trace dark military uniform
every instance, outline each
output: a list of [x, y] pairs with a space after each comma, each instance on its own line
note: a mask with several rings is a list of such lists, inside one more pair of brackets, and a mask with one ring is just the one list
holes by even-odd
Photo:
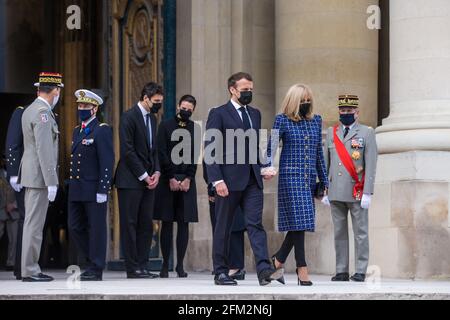
[[88, 260], [88, 271], [100, 276], [105, 266], [107, 243], [107, 202], [98, 203], [96, 195], [106, 195], [110, 192], [113, 174], [114, 157], [112, 128], [106, 124], [102, 124], [95, 118], [83, 129], [76, 127], [73, 133], [68, 202], [69, 200], [69, 230], [78, 248]]
[[[19, 170], [24, 150], [23, 142], [22, 121], [22, 116], [26, 108], [26, 107], [19, 106], [13, 113], [9, 122], [7, 134], [5, 155], [7, 159], [7, 176], [8, 182], [11, 177], [17, 177], [19, 174]], [[14, 274], [17, 279], [21, 280], [21, 260], [23, 227], [25, 215], [25, 210], [24, 201], [25, 191], [23, 188], [21, 191], [15, 193], [18, 210], [20, 216], [18, 222], [17, 238], [16, 253], [14, 269]]]

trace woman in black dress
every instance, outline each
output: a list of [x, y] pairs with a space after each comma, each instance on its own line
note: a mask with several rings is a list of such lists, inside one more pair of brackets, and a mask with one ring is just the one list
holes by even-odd
[[[173, 239], [173, 223], [177, 222], [177, 238], [176, 242], [177, 260], [176, 272], [181, 279], [189, 275], [184, 271], [183, 262], [187, 249], [189, 237], [189, 223], [198, 222], [197, 198], [195, 178], [197, 168], [196, 159], [200, 150], [201, 132], [200, 127], [190, 120], [196, 106], [196, 99], [190, 95], [184, 95], [177, 106], [177, 114], [174, 118], [163, 121], [159, 127], [157, 139], [158, 143], [158, 154], [162, 173], [156, 194], [155, 220], [162, 220], [161, 237], [161, 247], [163, 258], [163, 264], [160, 274], [160, 278], [168, 278], [169, 261]], [[173, 148], [177, 148], [173, 156], [172, 154]]]

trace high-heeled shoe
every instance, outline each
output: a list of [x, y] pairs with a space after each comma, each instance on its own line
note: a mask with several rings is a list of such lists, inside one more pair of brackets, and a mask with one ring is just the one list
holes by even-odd
[[[277, 271], [279, 271], [284, 272], [284, 268], [280, 267], [282, 268], [277, 268], [276, 265], [276, 257], [275, 255], [271, 257], [272, 265], [273, 263], [273, 268]], [[285, 280], [283, 275], [282, 277], [278, 278], [277, 281], [282, 284], [285, 285]]]
[[314, 284], [310, 281], [302, 281], [299, 277], [299, 270], [297, 267], [296, 271], [298, 282], [298, 286], [311, 286]]
[[188, 274], [183, 270], [185, 269], [177, 267], [176, 270], [177, 274], [179, 278], [187, 278], [188, 276]]

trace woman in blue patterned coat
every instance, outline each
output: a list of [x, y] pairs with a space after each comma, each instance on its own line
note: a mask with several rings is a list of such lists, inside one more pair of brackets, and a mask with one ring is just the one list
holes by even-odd
[[307, 86], [302, 84], [297, 84], [290, 88], [283, 102], [281, 114], [277, 115], [273, 129], [280, 135], [273, 139], [274, 143], [269, 143], [268, 152], [268, 165], [262, 172], [273, 177], [276, 173], [273, 160], [278, 146], [278, 140], [282, 141], [282, 147], [279, 168], [278, 203], [279, 216], [278, 221], [279, 232], [288, 232], [280, 250], [271, 258], [276, 269], [282, 268], [291, 250], [295, 247], [295, 257], [297, 265], [298, 284], [309, 286], [313, 284], [309, 279], [305, 255], [305, 232], [315, 232], [315, 207], [314, 196], [318, 178], [324, 187], [328, 188], [328, 182], [322, 146], [322, 120], [320, 116], [313, 114], [313, 98], [311, 89]]

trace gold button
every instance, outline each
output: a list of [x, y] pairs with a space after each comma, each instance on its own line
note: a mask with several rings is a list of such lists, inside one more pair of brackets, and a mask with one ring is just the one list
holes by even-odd
[[73, 154], [72, 153], [71, 158], [73, 158]]
[[339, 166], [342, 166], [342, 163], [339, 163]]
[[81, 157], [81, 154], [78, 154], [78, 157]]
[[342, 173], [337, 174], [340, 176], [342, 176]]
[[78, 177], [77, 175], [77, 179], [80, 179], [79, 175]]

